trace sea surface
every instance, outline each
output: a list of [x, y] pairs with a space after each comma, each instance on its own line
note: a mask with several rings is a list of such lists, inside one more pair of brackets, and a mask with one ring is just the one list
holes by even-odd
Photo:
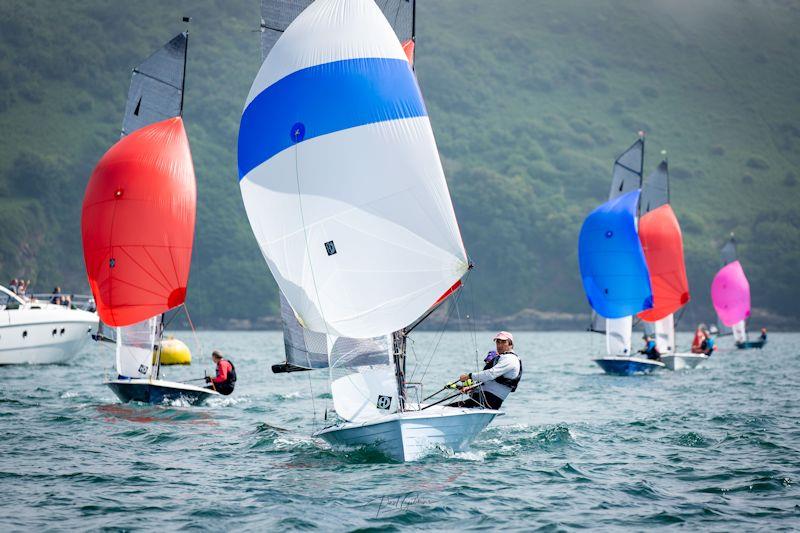
[[[335, 530], [538, 530], [678, 528], [715, 531], [800, 529], [800, 334], [771, 334], [765, 350], [736, 351], [729, 337], [720, 341], [720, 352], [697, 370], [633, 377], [605, 376], [589, 357], [603, 350], [603, 338], [585, 332], [516, 332], [516, 347], [524, 362], [524, 381], [504, 406], [508, 411], [481, 434], [469, 452], [434, 451], [418, 463], [394, 463], [371, 449], [336, 450], [310, 436], [330, 406], [326, 372], [273, 375], [268, 367], [283, 358], [280, 332], [224, 332], [176, 333], [193, 348], [193, 366], [166, 369], [168, 379], [198, 378], [211, 369], [210, 351], [218, 348], [230, 356], [240, 376], [235, 394], [203, 407], [124, 405], [101, 382], [113, 366], [113, 350], [90, 343], [69, 365], [0, 367], [0, 469], [2, 530]], [[475, 364], [492, 346], [491, 333], [415, 333], [409, 356], [429, 394]], [[678, 339], [687, 346], [691, 335], [681, 334]]]

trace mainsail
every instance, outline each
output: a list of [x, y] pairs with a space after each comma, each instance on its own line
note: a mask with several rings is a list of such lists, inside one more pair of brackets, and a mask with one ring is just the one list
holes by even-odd
[[[281, 35], [296, 17], [314, 1], [312, 0], [261, 0], [261, 46], [262, 60], [266, 57]], [[410, 63], [413, 67], [415, 28], [415, 8], [416, 0], [376, 0], [376, 4], [380, 7], [385, 17], [390, 23], [402, 45]]]
[[239, 131], [239, 174], [244, 203], [256, 238], [280, 289], [306, 328], [331, 335], [366, 338], [401, 329], [422, 314], [467, 271], [467, 260], [424, 103], [408, 60], [390, 26], [372, 1], [317, 0], [286, 29], [263, 64], [248, 97]]
[[184, 91], [186, 57], [188, 49], [188, 32], [183, 32], [172, 39], [133, 70], [122, 127], [123, 136], [147, 125], [181, 115]]

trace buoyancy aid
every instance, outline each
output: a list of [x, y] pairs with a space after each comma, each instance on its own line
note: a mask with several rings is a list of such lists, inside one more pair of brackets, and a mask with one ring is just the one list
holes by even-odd
[[509, 378], [502, 376], [495, 378], [494, 381], [510, 388], [511, 392], [515, 392], [522, 377], [522, 362], [518, 355], [512, 351], [511, 351], [500, 354], [495, 353], [486, 363], [483, 370], [487, 370], [495, 366], [502, 356], [500, 355], [509, 354], [515, 355], [520, 363], [519, 372], [516, 378]]

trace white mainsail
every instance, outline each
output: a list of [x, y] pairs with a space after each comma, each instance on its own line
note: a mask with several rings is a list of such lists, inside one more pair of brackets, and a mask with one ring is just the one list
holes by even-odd
[[262, 65], [247, 99], [239, 134], [239, 166], [241, 191], [250, 223], [266, 261], [281, 290], [306, 328], [331, 335], [359, 338], [375, 337], [403, 328], [420, 316], [467, 271], [468, 264], [429, 120], [416, 80], [396, 35], [376, 5], [370, 0], [317, 0], [285, 30]]

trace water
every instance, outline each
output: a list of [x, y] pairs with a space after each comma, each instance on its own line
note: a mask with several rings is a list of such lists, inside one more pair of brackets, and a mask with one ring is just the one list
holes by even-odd
[[[309, 392], [309, 374], [272, 375], [268, 365], [279, 360], [283, 342], [279, 333], [202, 332], [199, 337], [207, 353], [217, 348], [231, 355], [240, 376], [236, 394], [203, 407], [122, 405], [100, 381], [112, 362], [112, 351], [92, 344], [70, 366], [0, 367], [0, 480], [5, 491], [0, 503], [4, 530], [79, 529], [325, 529], [535, 529], [688, 527], [717, 530], [800, 529], [800, 421], [798, 381], [800, 366], [800, 334], [772, 334], [764, 351], [726, 351], [694, 371], [628, 378], [605, 376], [588, 358], [602, 348], [602, 337], [583, 333], [517, 333], [516, 345], [526, 364], [522, 387], [506, 402], [507, 415], [496, 420], [465, 453], [437, 452], [416, 463], [397, 464], [368, 449], [341, 452], [309, 437], [314, 427], [312, 411], [321, 417], [330, 401], [325, 389], [325, 372], [314, 375]], [[476, 364], [469, 334], [445, 333], [425, 378], [428, 393]], [[439, 336], [432, 333], [418, 333], [410, 357], [419, 362], [418, 379]], [[212, 366], [195, 351], [193, 367], [166, 370], [170, 379], [197, 377]], [[490, 334], [478, 334], [482, 354], [491, 347]], [[191, 342], [190, 333], [177, 336]], [[678, 337], [688, 346], [689, 335]]]

